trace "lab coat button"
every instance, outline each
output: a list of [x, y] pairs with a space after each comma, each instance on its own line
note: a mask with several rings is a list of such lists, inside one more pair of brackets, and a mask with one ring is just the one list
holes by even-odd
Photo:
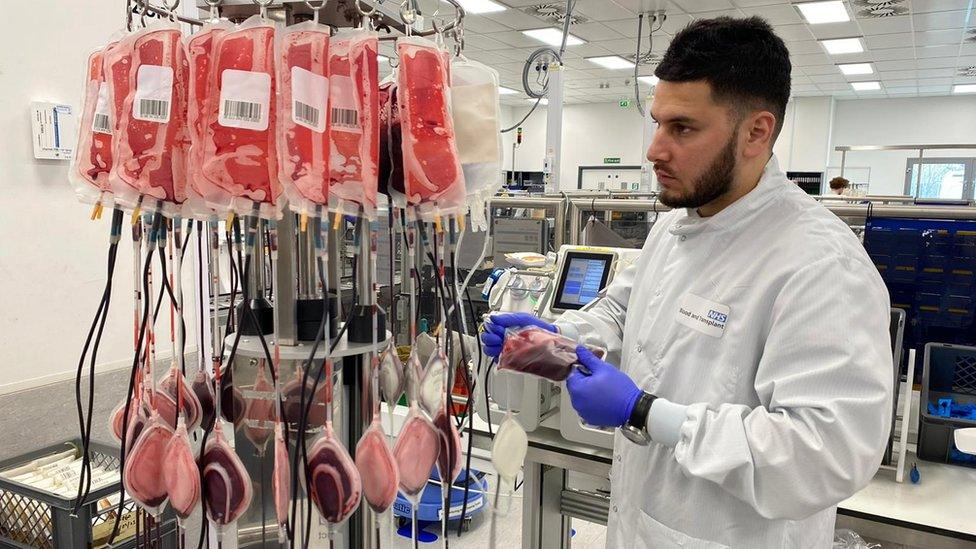
[[682, 235], [680, 238], [681, 241], [683, 242], [687, 240], [687, 235]]
[[617, 513], [618, 511], [618, 509], [616, 505], [615, 504], [612, 508], [612, 512]]
[[643, 348], [641, 344], [638, 344], [636, 347], [636, 351], [639, 353], [641, 353], [643, 350]]

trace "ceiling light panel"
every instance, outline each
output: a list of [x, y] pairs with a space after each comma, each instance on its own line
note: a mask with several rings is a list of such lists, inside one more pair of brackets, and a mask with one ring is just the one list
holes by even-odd
[[957, 94], [969, 94], [976, 93], [976, 84], [958, 84], [953, 87], [952, 93]]
[[[549, 101], [548, 102], [548, 98], [540, 98], [542, 99], [538, 102], [542, 105], [548, 105]], [[527, 98], [526, 101], [532, 103], [536, 103], [537, 99], [531, 98]]]
[[880, 82], [876, 81], [869, 81], [867, 82], [852, 82], [851, 84], [852, 88], [856, 91], [876, 91], [881, 89]]
[[507, 7], [491, 0], [459, 0], [459, 4], [464, 8], [466, 12], [475, 14], [499, 12], [507, 9]]
[[634, 69], [634, 63], [619, 56], [600, 56], [598, 57], [589, 57], [585, 59], [590, 62], [598, 65], [607, 69]]
[[864, 52], [864, 47], [860, 38], [846, 38], [842, 39], [833, 39], [820, 41], [828, 53], [832, 55], [838, 55], [860, 53]]
[[499, 95], [509, 95], [518, 94], [519, 92], [513, 89], [505, 87], [499, 87]]
[[827, 0], [829, 1], [807, 2], [798, 4], [794, 4], [809, 25], [819, 24], [843, 22], [850, 21], [850, 16], [843, 1], [839, 0]]
[[841, 71], [845, 75], [857, 75], [874, 74], [874, 69], [870, 63], [850, 63], [848, 64], [842, 64], [838, 65]]
[[[534, 29], [521, 31], [524, 35], [549, 45], [557, 47], [561, 46], [563, 34], [561, 29], [551, 28], [544, 28], [540, 29]], [[571, 34], [567, 37], [566, 46], [572, 46], [585, 44], [585, 41]]]
[[656, 86], [659, 82], [659, 78], [655, 76], [641, 76], [637, 78], [640, 82], [652, 86]]

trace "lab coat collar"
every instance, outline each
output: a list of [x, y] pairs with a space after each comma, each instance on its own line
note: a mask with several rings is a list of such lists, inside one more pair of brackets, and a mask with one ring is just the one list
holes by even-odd
[[756, 187], [744, 196], [715, 215], [710, 217], [701, 217], [695, 209], [685, 209], [685, 215], [679, 217], [669, 229], [670, 234], [683, 235], [711, 231], [722, 231], [731, 229], [751, 217], [757, 212], [771, 199], [779, 194], [786, 188], [784, 184], [788, 182], [785, 175], [780, 169], [776, 156], [772, 155], [765, 167], [759, 182]]

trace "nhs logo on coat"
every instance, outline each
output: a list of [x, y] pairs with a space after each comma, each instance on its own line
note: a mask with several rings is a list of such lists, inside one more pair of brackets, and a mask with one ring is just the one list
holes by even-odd
[[680, 300], [675, 316], [676, 322], [687, 327], [711, 337], [719, 338], [723, 336], [731, 311], [728, 305], [716, 302], [688, 292]]
[[724, 314], [714, 310], [709, 310], [708, 315], [707, 315], [709, 319], [723, 324], [727, 322], [728, 316], [727, 314]]

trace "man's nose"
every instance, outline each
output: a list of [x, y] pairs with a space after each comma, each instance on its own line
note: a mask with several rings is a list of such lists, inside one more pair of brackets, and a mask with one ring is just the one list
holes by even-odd
[[652, 163], [667, 162], [670, 160], [670, 153], [666, 142], [666, 138], [662, 135], [662, 131], [659, 126], [654, 132], [651, 144], [646, 154], [646, 159]]

